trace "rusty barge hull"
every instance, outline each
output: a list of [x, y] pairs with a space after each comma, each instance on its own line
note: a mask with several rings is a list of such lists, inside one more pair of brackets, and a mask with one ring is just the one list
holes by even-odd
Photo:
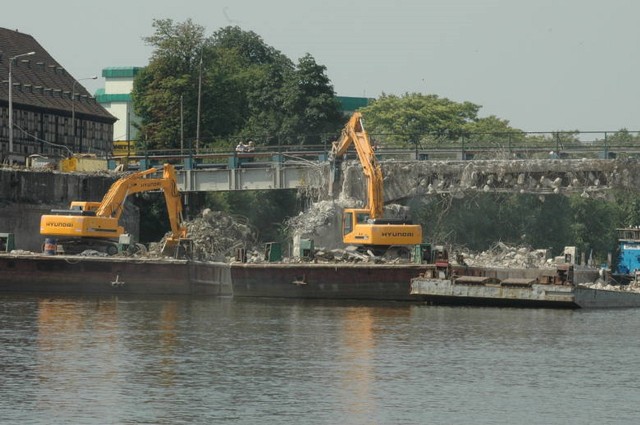
[[555, 308], [573, 309], [594, 308], [623, 308], [640, 307], [640, 294], [626, 291], [617, 291], [594, 289], [579, 285], [569, 285], [535, 284], [523, 286], [517, 286], [494, 284], [477, 284], [459, 283], [449, 279], [435, 279], [421, 277], [413, 280], [411, 286], [411, 293], [429, 304], [436, 305], [463, 305], [486, 306], [516, 307]]
[[[449, 304], [470, 304], [570, 308], [576, 308], [572, 300], [530, 299], [523, 295], [518, 296], [476, 297], [460, 297], [457, 292], [445, 293], [429, 293], [427, 298], [417, 290], [417, 281], [425, 281], [444, 282], [445, 278], [438, 276], [445, 271], [434, 264], [378, 264], [358, 263], [354, 264], [306, 263], [233, 263], [231, 267], [231, 277], [234, 297], [262, 297], [308, 299], [340, 299], [363, 300], [408, 301], [418, 302], [426, 299], [434, 303]], [[549, 283], [555, 282], [558, 270], [552, 268], [530, 269], [508, 269], [473, 267], [453, 265], [446, 267], [446, 274], [455, 275], [474, 282], [543, 281]], [[572, 278], [577, 282], [591, 282], [598, 276], [597, 269], [575, 270], [570, 266]], [[570, 269], [564, 265], [561, 269]]]
[[231, 295], [229, 265], [221, 263], [201, 263], [182, 260], [144, 259], [105, 257], [26, 255], [0, 254], [0, 292], [15, 292], [105, 294], [189, 295]]
[[[432, 269], [433, 265], [401, 264], [327, 264], [302, 263], [298, 264], [286, 263], [233, 263], [231, 267], [231, 277], [234, 297], [253, 297], [315, 299], [387, 300], [392, 301], [415, 301], [416, 297], [410, 294], [410, 280]], [[467, 270], [468, 274], [480, 271]]]

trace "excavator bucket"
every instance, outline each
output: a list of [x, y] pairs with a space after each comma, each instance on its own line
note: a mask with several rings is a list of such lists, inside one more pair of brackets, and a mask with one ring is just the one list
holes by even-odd
[[193, 243], [192, 239], [187, 238], [177, 239], [171, 238], [167, 238], [164, 243], [161, 251], [162, 255], [179, 259], [192, 259], [193, 255]]

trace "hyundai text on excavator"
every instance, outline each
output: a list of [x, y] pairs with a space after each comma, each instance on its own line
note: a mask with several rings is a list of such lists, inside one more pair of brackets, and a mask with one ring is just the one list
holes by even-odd
[[171, 234], [166, 240], [163, 252], [168, 255], [173, 255], [180, 244], [187, 236], [187, 229], [182, 223], [182, 206], [180, 193], [177, 186], [175, 170], [171, 164], [164, 164], [162, 178], [153, 178], [148, 176], [158, 171], [157, 167], [130, 174], [120, 179], [113, 184], [100, 202], [72, 201], [68, 210], [52, 210], [52, 214], [41, 216], [40, 231], [41, 235], [48, 237], [56, 237], [66, 253], [78, 253], [88, 249], [92, 249], [113, 255], [119, 252], [119, 244], [122, 239], [128, 239], [124, 228], [119, 225], [119, 219], [124, 209], [124, 204], [128, 195], [136, 193], [161, 190], [164, 194], [171, 228]]
[[367, 182], [367, 205], [363, 208], [345, 209], [343, 213], [342, 226], [343, 240], [344, 244], [352, 244], [363, 250], [370, 250], [377, 255], [384, 254], [393, 248], [406, 247], [422, 243], [422, 227], [404, 219], [397, 219], [383, 218], [384, 203], [383, 186], [383, 177], [381, 167], [375, 155], [375, 151], [363, 126], [361, 113], [355, 112], [343, 129], [340, 139], [333, 144], [331, 155], [334, 159], [341, 158], [347, 151], [350, 146], [354, 145]]

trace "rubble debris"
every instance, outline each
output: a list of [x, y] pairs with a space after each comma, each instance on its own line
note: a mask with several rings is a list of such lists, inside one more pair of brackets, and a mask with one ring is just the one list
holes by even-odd
[[342, 246], [341, 235], [340, 229], [341, 225], [342, 210], [352, 205], [355, 201], [351, 200], [337, 199], [339, 200], [332, 200], [320, 201], [312, 204], [310, 208], [296, 216], [289, 219], [285, 224], [288, 232], [294, 237], [298, 235], [302, 238], [313, 239], [317, 247], [323, 247], [327, 249], [338, 248]]
[[79, 256], [94, 257], [107, 257], [110, 255], [105, 252], [100, 252], [95, 250], [89, 249], [88, 249], [78, 254]]
[[[227, 261], [229, 257], [233, 255], [235, 249], [242, 248], [248, 251], [256, 251], [257, 237], [257, 231], [249, 225], [246, 218], [238, 216], [232, 216], [223, 212], [204, 209], [199, 217], [185, 223], [188, 237], [192, 241], [193, 259], [201, 261]], [[161, 256], [161, 248], [164, 244], [167, 235], [158, 243], [149, 247], [149, 256]]]
[[591, 283], [583, 283], [579, 285], [592, 289], [604, 290], [609, 291], [625, 292], [640, 293], [640, 282], [637, 281], [629, 283], [628, 285], [613, 285], [602, 280], [603, 279], [599, 279], [595, 282]]
[[544, 249], [533, 249], [523, 246], [511, 246], [502, 242], [498, 242], [488, 250], [479, 253], [475, 253], [461, 250], [460, 254], [462, 255], [466, 264], [475, 267], [518, 268], [534, 268], [547, 267], [551, 266], [553, 261], [549, 256], [548, 250]]

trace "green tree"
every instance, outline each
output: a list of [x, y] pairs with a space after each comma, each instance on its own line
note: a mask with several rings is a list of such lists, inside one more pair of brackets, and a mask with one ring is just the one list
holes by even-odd
[[630, 132], [626, 129], [622, 129], [611, 135], [607, 135], [606, 139], [601, 141], [599, 144], [604, 144], [605, 142], [609, 146], [618, 146], [623, 147], [628, 146], [632, 146], [636, 145], [640, 141], [639, 136], [635, 136]]
[[367, 125], [368, 132], [388, 145], [399, 144], [415, 144], [421, 141], [428, 143], [435, 143], [439, 141], [455, 139], [464, 133], [466, 127], [469, 123], [478, 120], [477, 116], [480, 106], [469, 102], [458, 103], [445, 98], [441, 98], [436, 95], [425, 95], [417, 93], [407, 93], [402, 96], [388, 95], [384, 94], [369, 105], [361, 109]]
[[312, 144], [319, 144], [327, 141], [327, 135], [335, 133], [340, 127], [343, 121], [342, 115], [339, 111], [339, 105], [329, 79], [326, 75], [326, 67], [318, 64], [311, 55], [307, 54], [299, 60], [293, 78], [288, 81], [284, 89], [284, 103], [287, 113], [283, 128], [287, 143]]
[[[321, 133], [334, 131], [339, 125], [339, 107], [324, 68], [309, 55], [302, 58], [296, 68], [291, 60], [274, 48], [266, 44], [257, 34], [232, 26], [222, 28], [206, 38], [204, 28], [189, 20], [179, 24], [167, 19], [153, 21], [155, 33], [144, 40], [155, 48], [149, 64], [135, 79], [133, 94], [135, 111], [142, 118], [141, 132], [149, 148], [177, 148], [183, 133], [187, 149], [196, 138], [197, 119], [200, 119], [200, 141], [205, 145], [231, 147], [235, 138], [251, 138], [264, 145], [283, 143], [313, 143], [318, 141]], [[198, 101], [201, 106], [198, 117]]]
[[148, 148], [178, 148], [180, 141], [181, 117], [181, 104], [184, 116], [190, 121], [184, 128], [190, 129], [195, 127], [191, 123], [196, 115], [197, 79], [201, 54], [207, 42], [203, 27], [194, 23], [190, 20], [177, 24], [170, 19], [163, 19], [152, 22], [156, 32], [143, 40], [155, 47], [149, 65], [139, 73], [135, 80], [132, 95], [136, 114], [141, 117], [141, 133], [145, 139], [149, 141]]
[[525, 138], [525, 134], [520, 130], [514, 128], [509, 125], [509, 121], [501, 119], [492, 114], [491, 116], [482, 118], [466, 123], [464, 127], [464, 135], [470, 144], [482, 146], [498, 146], [508, 147], [521, 145]]
[[261, 37], [250, 31], [244, 31], [236, 26], [222, 28], [212, 35], [213, 52], [218, 58], [214, 64], [220, 74], [225, 76], [225, 82], [231, 82], [235, 96], [231, 104], [226, 105], [221, 101], [217, 107], [234, 115], [234, 125], [224, 130], [221, 134], [244, 138], [254, 138], [262, 144], [276, 144], [283, 120], [282, 100], [282, 89], [286, 81], [293, 77], [294, 67], [290, 59], [274, 48], [265, 44]]
[[613, 250], [615, 246], [616, 236], [616, 227], [619, 227], [620, 208], [614, 203], [577, 195], [573, 195], [570, 199], [570, 227], [572, 235], [572, 241], [571, 245], [576, 245], [580, 250], [588, 255], [593, 251], [596, 256], [601, 260], [605, 260], [607, 253]]

